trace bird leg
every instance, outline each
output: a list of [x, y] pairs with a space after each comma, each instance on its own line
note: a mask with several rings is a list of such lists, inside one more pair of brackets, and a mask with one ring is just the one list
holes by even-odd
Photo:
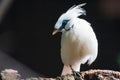
[[72, 73], [71, 68], [70, 68], [68, 64], [68, 66], [64, 65], [61, 75], [73, 74]]
[[71, 69], [75, 80], [83, 80], [81, 75], [76, 71], [73, 69], [71, 65], [69, 65]]

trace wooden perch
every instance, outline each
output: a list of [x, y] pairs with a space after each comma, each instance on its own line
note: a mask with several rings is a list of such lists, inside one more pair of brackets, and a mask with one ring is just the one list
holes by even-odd
[[91, 70], [80, 72], [78, 72], [76, 73], [77, 77], [80, 77], [78, 78], [76, 78], [75, 75], [71, 74], [70, 76], [70, 74], [62, 76], [61, 76], [54, 78], [46, 78], [38, 77], [34, 77], [23, 79], [20, 78], [20, 74], [17, 74], [19, 73], [15, 70], [9, 69], [7, 69], [1, 72], [1, 74], [2, 80], [120, 80], [120, 72], [116, 71], [108, 70], [98, 70], [100, 69], [95, 70]]

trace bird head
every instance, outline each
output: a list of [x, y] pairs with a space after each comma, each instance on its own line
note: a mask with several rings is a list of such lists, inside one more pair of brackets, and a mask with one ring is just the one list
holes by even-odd
[[71, 28], [71, 26], [72, 28], [74, 24], [70, 26], [69, 24], [71, 24], [71, 20], [72, 20], [79, 17], [81, 15], [85, 15], [86, 13], [84, 9], [82, 8], [80, 8], [86, 4], [87, 3], [82, 3], [84, 4], [80, 4], [76, 6], [77, 5], [75, 5], [70, 8], [64, 13], [61, 15], [55, 25], [54, 29], [55, 29], [52, 34], [53, 35], [54, 35], [59, 32], [69, 31]]

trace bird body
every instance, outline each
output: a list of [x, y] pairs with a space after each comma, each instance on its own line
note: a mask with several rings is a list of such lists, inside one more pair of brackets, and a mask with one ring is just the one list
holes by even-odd
[[[78, 16], [84, 13], [84, 11], [81, 7], [81, 5], [76, 6], [70, 8], [70, 9], [59, 18], [55, 26], [56, 30], [62, 32], [61, 43], [61, 55], [62, 61], [64, 65], [62, 73], [62, 75], [65, 75], [69, 73], [70, 75], [72, 72], [70, 66], [71, 64], [72, 69], [76, 71], [79, 71], [80, 69], [80, 65], [83, 64], [88, 61], [88, 64], [90, 64], [96, 59], [97, 55], [98, 48], [98, 44], [96, 36], [90, 24], [86, 20], [78, 18]], [[76, 17], [74, 16], [77, 15]], [[53, 33], [54, 34], [57, 32]]]
[[73, 20], [74, 24], [73, 22], [74, 26], [72, 30], [71, 28], [71, 30], [67, 32], [63, 32], [62, 34], [61, 43], [61, 56], [63, 63], [67, 66], [71, 65], [78, 66], [78, 68], [75, 67], [75, 69], [73, 68], [75, 71], [79, 71], [80, 69], [80, 64], [84, 64], [88, 59], [88, 64], [90, 64], [96, 59], [97, 55], [97, 46], [98, 46], [96, 37], [94, 33], [92, 28], [91, 28], [89, 23], [82, 19], [78, 19], [80, 18]]

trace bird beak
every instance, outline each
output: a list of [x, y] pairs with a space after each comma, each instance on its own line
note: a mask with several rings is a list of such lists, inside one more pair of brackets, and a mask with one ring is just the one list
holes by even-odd
[[59, 32], [57, 29], [55, 29], [52, 34], [53, 35], [54, 35]]

